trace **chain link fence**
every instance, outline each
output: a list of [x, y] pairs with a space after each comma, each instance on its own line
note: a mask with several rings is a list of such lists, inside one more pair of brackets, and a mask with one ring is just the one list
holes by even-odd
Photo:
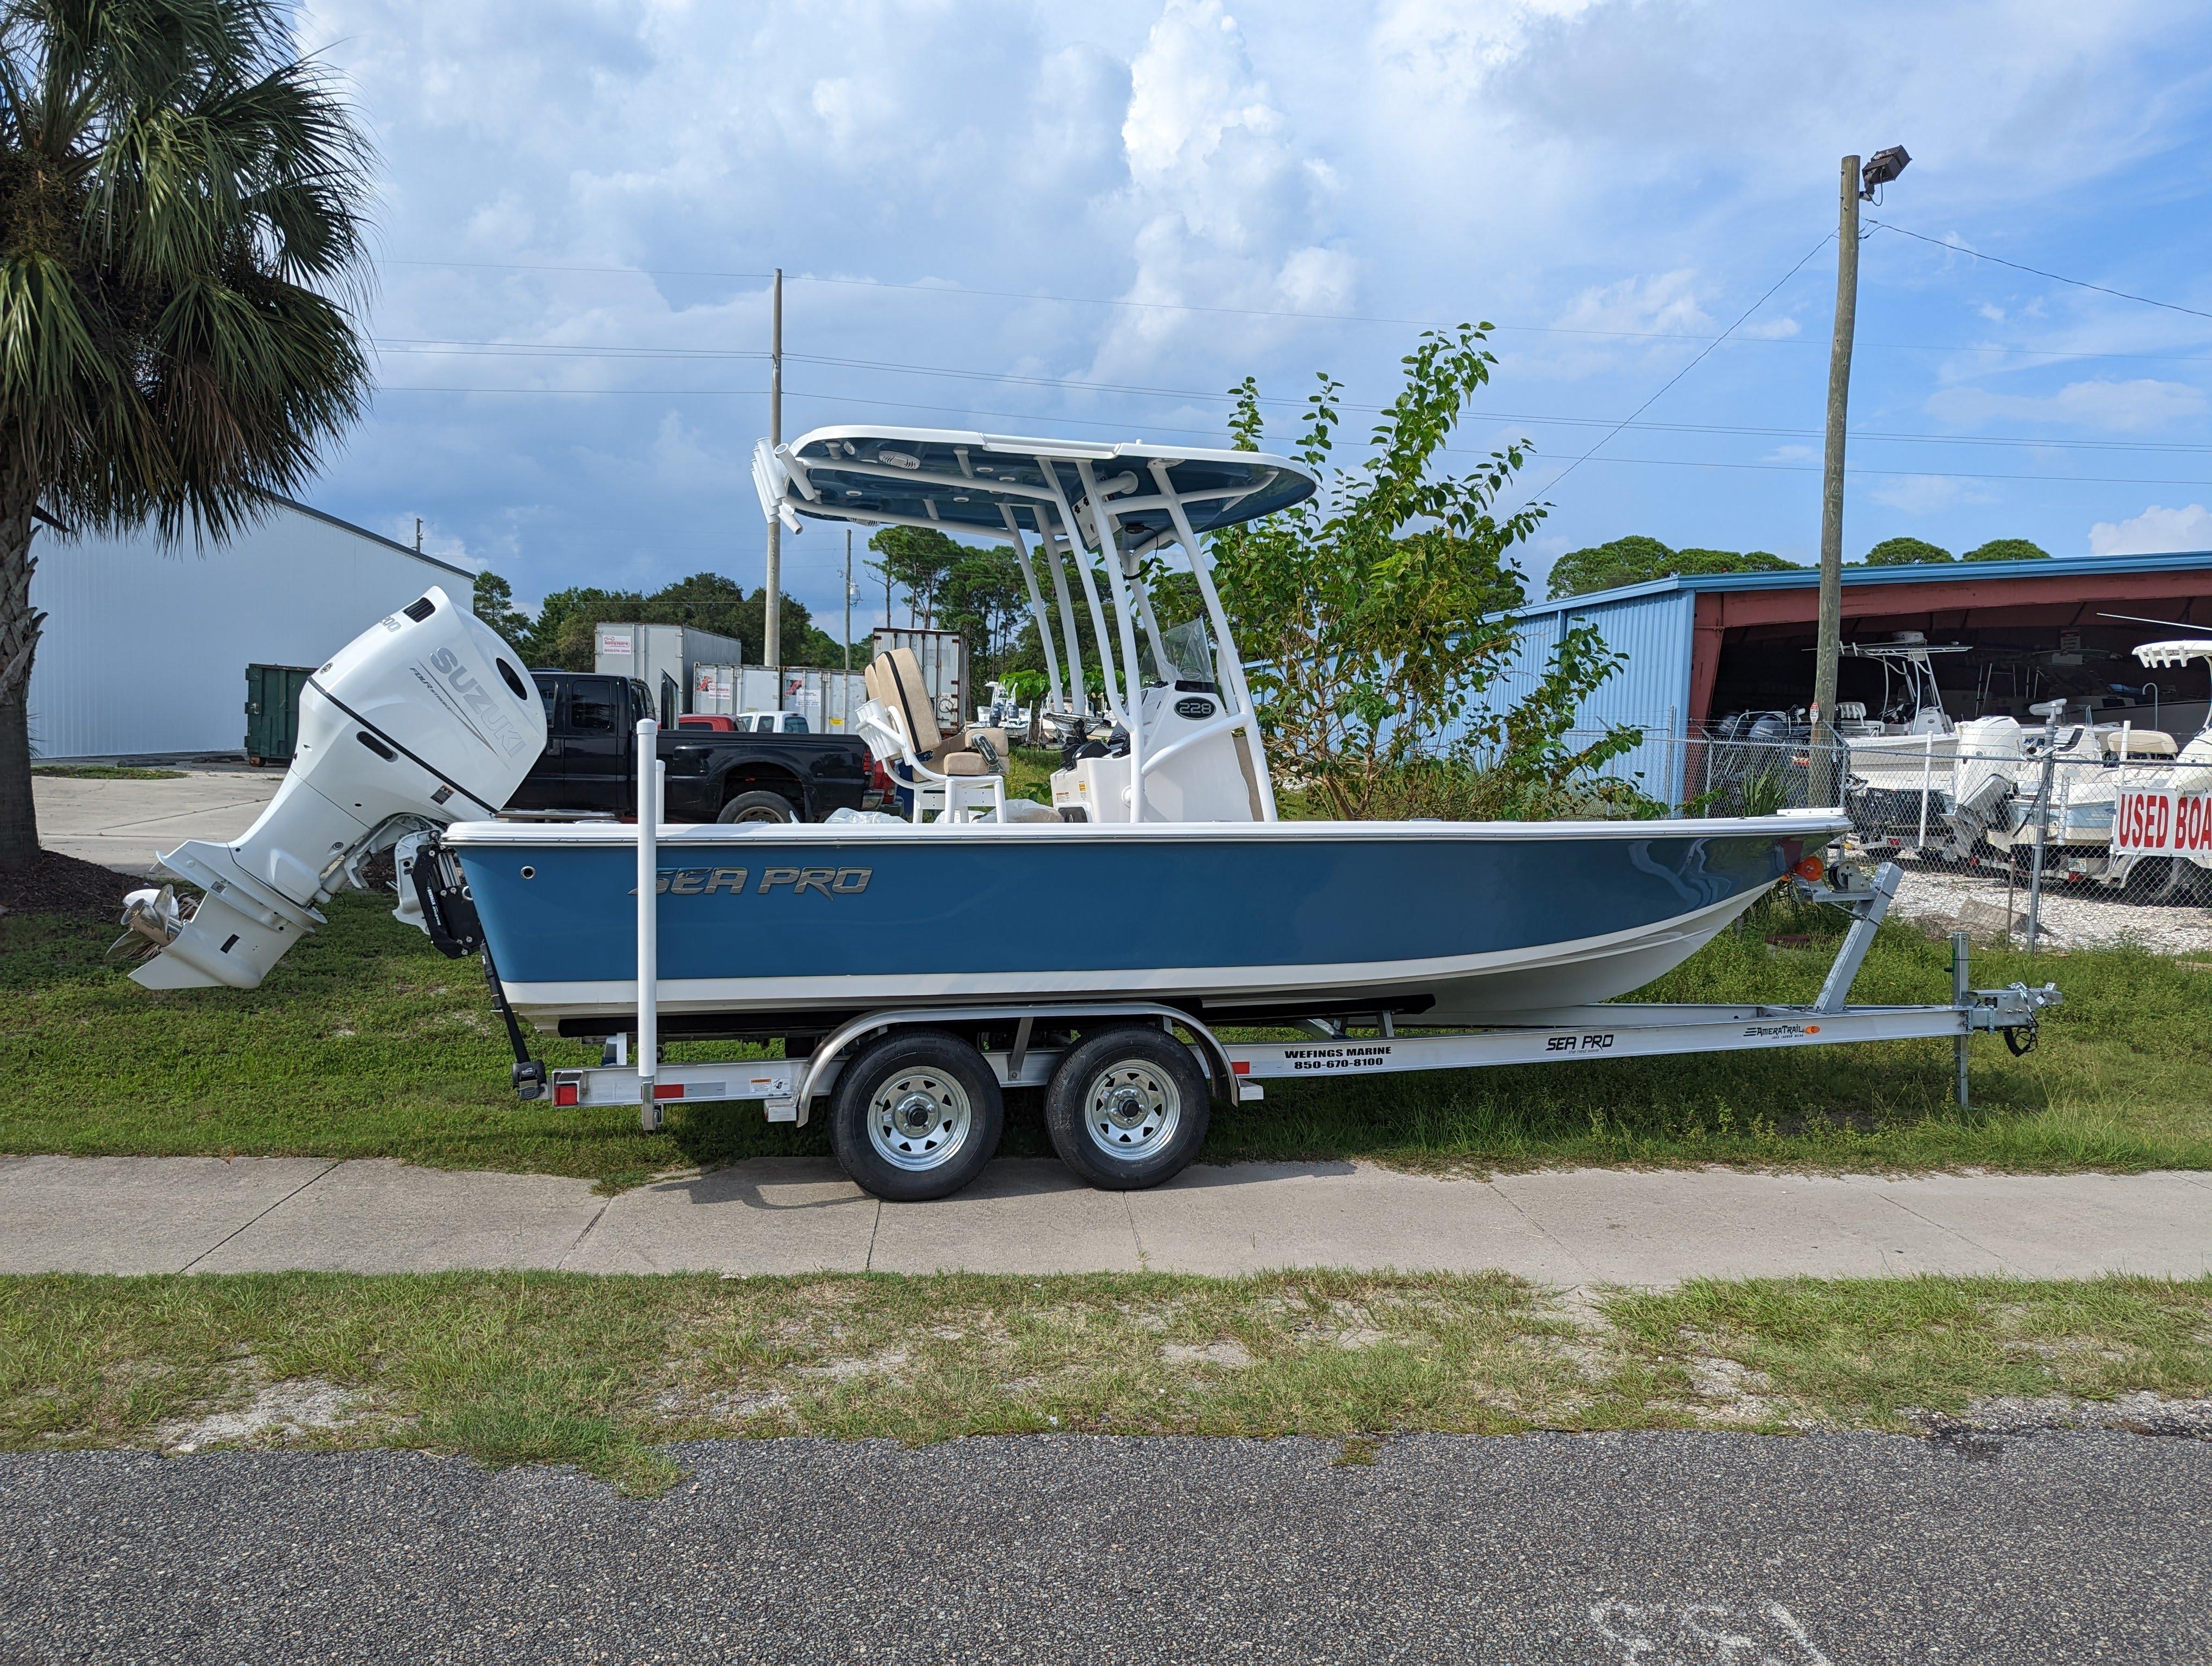
[[1841, 800], [1852, 823], [1846, 853], [1866, 860], [1896, 860], [1906, 873], [1894, 911], [1992, 937], [2058, 947], [2134, 943], [2165, 953], [2212, 956], [2212, 745], [2201, 739], [2182, 748], [2164, 733], [2075, 725], [2020, 731], [2009, 747], [1980, 751], [1958, 735], [1883, 736], [1845, 742], [1835, 760], [1818, 756], [1801, 727], [1740, 738], [1650, 738], [1612, 769], [1674, 816], [1748, 815]]

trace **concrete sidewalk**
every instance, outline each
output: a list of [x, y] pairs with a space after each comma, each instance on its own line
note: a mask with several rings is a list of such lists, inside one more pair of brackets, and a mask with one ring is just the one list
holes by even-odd
[[1115, 1195], [1079, 1186], [1056, 1162], [1004, 1159], [959, 1196], [931, 1204], [879, 1204], [822, 1159], [763, 1159], [600, 1197], [584, 1180], [410, 1168], [389, 1160], [0, 1158], [0, 1272], [229, 1272], [307, 1268], [374, 1273], [511, 1267], [611, 1272], [964, 1271], [1015, 1274], [1146, 1270], [1216, 1274], [1301, 1266], [1452, 1271], [1500, 1269], [1549, 1284], [1667, 1286], [1695, 1276], [1956, 1274], [2073, 1278], [2117, 1271], [2191, 1278], [2212, 1271], [2212, 1175], [1937, 1176], [1901, 1178], [1699, 1171], [1553, 1170], [1483, 1180], [1436, 1178], [1350, 1163], [1195, 1168], [1157, 1191]]
[[34, 777], [33, 793], [42, 844], [48, 849], [134, 874], [150, 873], [157, 854], [192, 838], [227, 843], [246, 831], [275, 793], [286, 773], [282, 768], [186, 770], [182, 779], [149, 781]]

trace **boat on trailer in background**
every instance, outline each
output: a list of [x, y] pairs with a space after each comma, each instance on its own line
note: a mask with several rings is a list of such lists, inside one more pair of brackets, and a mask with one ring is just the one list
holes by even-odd
[[[755, 454], [763, 509], [795, 531], [811, 521], [929, 526], [1012, 547], [1049, 667], [1042, 721], [1066, 739], [1049, 807], [1010, 800], [985, 758], [940, 728], [914, 667], [882, 655], [858, 725], [911, 798], [912, 814], [805, 825], [662, 825], [655, 783], [641, 781], [635, 826], [502, 817], [507, 755], [469, 731], [496, 727], [450, 687], [457, 673], [519, 734], [543, 715], [513, 688], [499, 640], [438, 592], [382, 623], [309, 679], [295, 779], [244, 840], [177, 871], [212, 875], [224, 945], [172, 893], [142, 895], [132, 917], [157, 953], [136, 976], [149, 984], [256, 981], [288, 939], [264, 922], [240, 956], [233, 875], [282, 870], [285, 931], [385, 847], [395, 852], [401, 909], [451, 953], [478, 952], [515, 1049], [517, 1088], [566, 1104], [633, 1104], [653, 1128], [670, 1102], [759, 1100], [772, 1119], [804, 1122], [826, 1094], [836, 1154], [860, 1183], [885, 1197], [940, 1196], [970, 1180], [997, 1146], [1006, 1087], [1041, 1086], [1055, 1149], [1095, 1184], [1152, 1185], [1185, 1167], [1204, 1139], [1212, 1099], [1260, 1098], [1267, 1079], [1942, 1035], [1964, 1046], [1976, 1029], [2029, 1034], [2053, 991], [1969, 992], [1961, 965], [1949, 1006], [1851, 1009], [1847, 988], [1895, 884], [1828, 873], [1820, 854], [1849, 824], [1839, 811], [1656, 822], [1357, 823], [1284, 819], [1255, 706], [1203, 538], [1309, 498], [1318, 483], [1301, 464], [1255, 452], [1079, 442], [902, 428], [829, 427]], [[1681, 963], [1778, 884], [1794, 882], [1857, 916], [1828, 987], [1812, 1007], [1607, 1005]], [[783, 1059], [671, 1063], [665, 1042], [781, 1039]], [[525, 1025], [603, 1042], [599, 1066], [550, 1071], [532, 1055]], [[1190, 574], [1191, 616], [1170, 619], [1146, 571], [1171, 556]], [[1291, 1029], [1299, 1042], [1227, 1042], [1223, 1025]], [[1078, 607], [1102, 666], [1103, 687], [1087, 679]], [[258, 968], [252, 980], [222, 976], [228, 957]]]

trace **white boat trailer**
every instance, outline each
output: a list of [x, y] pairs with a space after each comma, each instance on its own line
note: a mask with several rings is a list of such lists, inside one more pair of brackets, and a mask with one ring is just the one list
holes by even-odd
[[[1968, 1045], [1976, 1032], [2001, 1033], [2015, 1055], [2033, 1047], [2039, 1015], [2063, 1000], [2055, 986], [1972, 989], [1966, 933], [1952, 934], [1953, 1000], [1946, 1006], [1849, 1006], [1847, 995], [1899, 885], [1899, 868], [1886, 862], [1868, 880], [1792, 879], [1803, 897], [1845, 909], [1854, 918], [1817, 997], [1810, 1005], [1607, 1004], [1522, 1012], [1477, 1031], [1403, 1029], [1389, 1012], [1366, 1021], [1304, 1019], [1310, 1040], [1228, 1041], [1184, 1010], [1154, 1003], [1105, 999], [877, 1010], [849, 1020], [800, 1057], [681, 1063], [661, 1059], [658, 1038], [657, 906], [659, 792], [641, 794], [637, 830], [640, 994], [634, 1061], [626, 1036], [613, 1037], [602, 1066], [550, 1071], [544, 1089], [557, 1106], [637, 1106], [642, 1128], [658, 1130], [668, 1103], [761, 1102], [769, 1122], [805, 1124], [813, 1099], [828, 1093], [859, 1045], [892, 1030], [943, 1027], [1005, 1038], [1005, 1044], [979, 1049], [1001, 1087], [1045, 1087], [1069, 1049], [1059, 1037], [1104, 1024], [1159, 1025], [1188, 1045], [1224, 1102], [1261, 1100], [1267, 1081], [1905, 1040], [1951, 1038], [1954, 1047], [1956, 1102], [1968, 1104]], [[640, 756], [653, 756], [649, 722], [640, 725]]]

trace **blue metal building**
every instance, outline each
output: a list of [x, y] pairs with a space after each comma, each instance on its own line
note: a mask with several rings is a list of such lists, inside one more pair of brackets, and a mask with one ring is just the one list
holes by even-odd
[[[2137, 643], [2191, 632], [2212, 635], [2212, 550], [2185, 553], [1888, 567], [1845, 566], [1842, 575], [1844, 640], [1881, 641], [1905, 630], [1921, 630], [1930, 641], [1966, 642], [1977, 652], [1945, 661], [1946, 705], [1958, 719], [2019, 707], [2036, 690], [2102, 700], [2117, 714], [2132, 702], [2113, 690], [2135, 666], [2125, 652]], [[1486, 696], [1491, 709], [1505, 709], [1536, 684], [1568, 629], [1589, 623], [1626, 663], [1579, 708], [1577, 730], [1595, 732], [1617, 724], [1643, 729], [1647, 742], [1609, 769], [1661, 798], [1679, 798], [1681, 741], [1735, 710], [1800, 708], [1809, 703], [1819, 588], [1816, 569], [1686, 576], [1528, 605], [1516, 612], [1524, 633], [1510, 667]], [[2170, 727], [2202, 722], [2205, 689], [2162, 690], [2158, 720]], [[1850, 683], [1874, 672], [1847, 660], [1841, 699], [1879, 694]]]

